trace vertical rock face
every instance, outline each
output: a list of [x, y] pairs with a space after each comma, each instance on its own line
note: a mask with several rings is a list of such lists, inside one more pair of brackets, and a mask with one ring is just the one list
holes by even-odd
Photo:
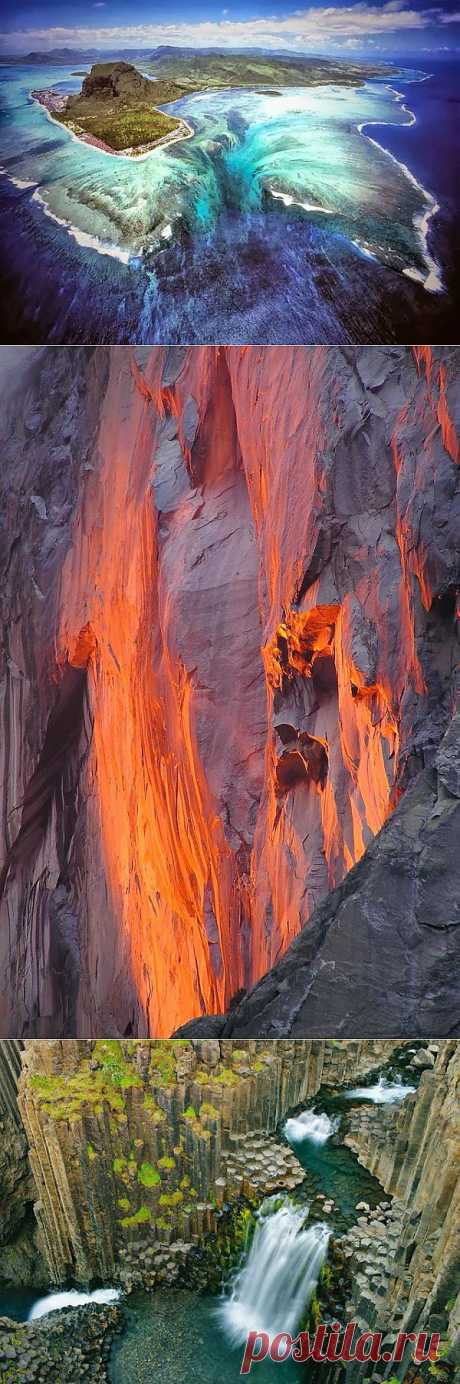
[[17, 1088], [21, 1067], [21, 1043], [13, 1041], [2, 1041], [0, 1045], [0, 1282], [26, 1283], [35, 1272], [38, 1280], [40, 1270], [33, 1241], [34, 1224], [31, 1220], [32, 1204], [36, 1193], [28, 1159], [28, 1145], [18, 1106]]
[[[367, 1227], [362, 1220], [350, 1234], [351, 1266], [364, 1290], [354, 1307], [373, 1329], [396, 1328], [402, 1331], [438, 1331], [449, 1343], [448, 1360], [460, 1363], [460, 1187], [458, 1179], [458, 1154], [460, 1127], [460, 1044], [446, 1042], [441, 1045], [435, 1068], [423, 1072], [416, 1096], [408, 1098], [401, 1109], [369, 1109], [365, 1118], [355, 1113], [346, 1141], [366, 1167], [373, 1171], [393, 1198], [389, 1239], [380, 1222], [371, 1217]], [[359, 1378], [359, 1371], [351, 1366], [345, 1377], [350, 1384]], [[364, 1285], [360, 1274], [364, 1260], [371, 1281]], [[383, 1242], [388, 1250], [382, 1259]], [[375, 1261], [373, 1250], [380, 1251]]]
[[3, 1040], [0, 1046], [0, 1104], [3, 1112], [8, 1115], [18, 1124], [20, 1123], [17, 1101], [17, 1084], [21, 1068], [21, 1057], [22, 1043], [16, 1040]]
[[[324, 899], [359, 861], [417, 775], [428, 772], [450, 721], [455, 701], [456, 597], [459, 580], [458, 352], [453, 348], [105, 348], [43, 351], [24, 358], [13, 389], [9, 384], [3, 477], [2, 542], [4, 782], [0, 1025], [3, 1032], [22, 1034], [166, 1034], [195, 1015], [224, 1011], [233, 995], [272, 967]], [[447, 953], [451, 971], [459, 925], [453, 846], [460, 768], [456, 745], [448, 741], [443, 774], [444, 845], [426, 865], [416, 934], [407, 941], [419, 979]], [[349, 1019], [346, 972], [334, 947], [328, 962], [336, 969], [345, 1033]], [[438, 1031], [452, 1032], [452, 1000], [448, 997]], [[377, 1033], [399, 1031], [394, 1013], [386, 1030], [383, 996]], [[436, 941], [427, 931], [436, 912]]]

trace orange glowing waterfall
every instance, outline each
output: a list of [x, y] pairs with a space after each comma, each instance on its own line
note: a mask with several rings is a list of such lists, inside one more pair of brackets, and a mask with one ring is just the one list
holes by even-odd
[[[89, 692], [94, 728], [91, 773], [95, 781], [94, 831], [100, 834], [106, 867], [109, 904], [115, 927], [122, 926], [115, 981], [121, 993], [132, 982], [139, 999], [142, 1029], [165, 1035], [189, 1013], [219, 1007], [240, 982], [239, 956], [232, 942], [238, 928], [238, 900], [234, 886], [234, 865], [196, 753], [191, 724], [192, 673], [174, 660], [158, 617], [157, 518], [150, 493], [151, 467], [157, 421], [148, 393], [139, 392], [123, 354], [116, 354], [104, 406], [98, 445], [102, 459], [98, 475], [87, 482], [79, 528], [63, 570], [59, 661], [88, 665]], [[206, 905], [215, 920], [214, 956], [220, 959], [213, 965], [205, 921]]]
[[68, 665], [87, 669], [86, 693], [92, 737], [82, 793], [88, 820], [84, 878], [78, 880], [91, 1002], [81, 1023], [90, 1030], [95, 1013], [110, 1013], [118, 1030], [164, 1036], [196, 1014], [223, 1010], [240, 986], [250, 984], [272, 965], [324, 897], [360, 857], [395, 805], [433, 674], [423, 628], [442, 580], [420, 531], [418, 492], [430, 493], [436, 468], [458, 462], [458, 442], [450, 410], [448, 368], [426, 348], [382, 358], [382, 384], [373, 391], [338, 348], [188, 348], [174, 356], [161, 347], [131, 351], [113, 347], [91, 464], [82, 476], [80, 498], [61, 578], [56, 677]]

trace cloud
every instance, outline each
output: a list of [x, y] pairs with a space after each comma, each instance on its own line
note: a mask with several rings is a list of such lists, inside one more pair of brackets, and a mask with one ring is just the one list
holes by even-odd
[[[438, 8], [415, 9], [403, 0], [387, 0], [379, 5], [357, 0], [343, 7], [333, 5], [297, 10], [290, 15], [259, 17], [245, 20], [233, 20], [226, 17], [194, 23], [186, 22], [98, 27], [58, 27], [43, 29], [18, 29], [16, 33], [0, 34], [0, 42], [4, 41], [8, 49], [51, 48], [56, 46], [89, 47], [112, 49], [119, 47], [152, 48], [163, 43], [182, 45], [244, 48], [254, 46], [276, 49], [282, 47], [305, 51], [346, 44], [350, 40], [363, 43], [372, 38], [393, 37], [405, 31], [420, 31], [439, 23], [452, 23], [460, 19], [460, 13], [448, 14]], [[103, 0], [96, 0], [96, 7], [102, 6]]]

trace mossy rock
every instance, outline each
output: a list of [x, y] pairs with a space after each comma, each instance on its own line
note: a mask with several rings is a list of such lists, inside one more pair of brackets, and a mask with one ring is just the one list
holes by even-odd
[[152, 1187], [159, 1184], [161, 1180], [160, 1175], [155, 1167], [148, 1162], [143, 1162], [137, 1173], [138, 1180], [144, 1187]]
[[106, 1102], [113, 1114], [124, 1111], [125, 1092], [131, 1088], [143, 1085], [140, 1076], [133, 1064], [126, 1059], [121, 1043], [117, 1040], [95, 1040], [90, 1059], [82, 1060], [76, 1072], [50, 1075], [34, 1074], [30, 1077], [30, 1087], [48, 1117], [54, 1120], [73, 1121], [79, 1117], [86, 1106], [90, 1106], [94, 1114], [102, 1116]]
[[113, 1159], [112, 1166], [113, 1171], [118, 1175], [122, 1174], [126, 1171], [127, 1163], [126, 1158], [122, 1157], [117, 1157]]
[[128, 1228], [149, 1222], [151, 1219], [151, 1212], [149, 1208], [143, 1205], [133, 1215], [127, 1216], [121, 1219], [120, 1223], [124, 1228]]
[[175, 1084], [177, 1079], [175, 1052], [176, 1040], [157, 1040], [152, 1046], [152, 1051], [150, 1061], [150, 1073], [153, 1083], [156, 1085], [167, 1087]]
[[144, 1108], [148, 1111], [152, 1119], [153, 1123], [158, 1124], [166, 1120], [166, 1113], [157, 1104], [151, 1091], [147, 1091], [144, 1096], [143, 1104]]
[[223, 1067], [214, 1077], [214, 1080], [223, 1086], [235, 1086], [240, 1083], [240, 1078], [235, 1071], [230, 1068]]
[[159, 1206], [176, 1206], [183, 1202], [183, 1193], [179, 1188], [177, 1190], [169, 1194], [164, 1193], [160, 1195], [159, 1202]]

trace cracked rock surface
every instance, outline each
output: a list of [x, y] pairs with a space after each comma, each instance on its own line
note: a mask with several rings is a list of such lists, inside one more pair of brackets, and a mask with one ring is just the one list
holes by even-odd
[[1, 617], [0, 1032], [10, 1036], [166, 1035], [195, 1019], [217, 1034], [447, 1035], [458, 1032], [458, 804], [460, 765], [457, 721], [458, 591], [460, 582], [459, 355], [456, 347], [122, 347], [5, 349], [0, 526]]

